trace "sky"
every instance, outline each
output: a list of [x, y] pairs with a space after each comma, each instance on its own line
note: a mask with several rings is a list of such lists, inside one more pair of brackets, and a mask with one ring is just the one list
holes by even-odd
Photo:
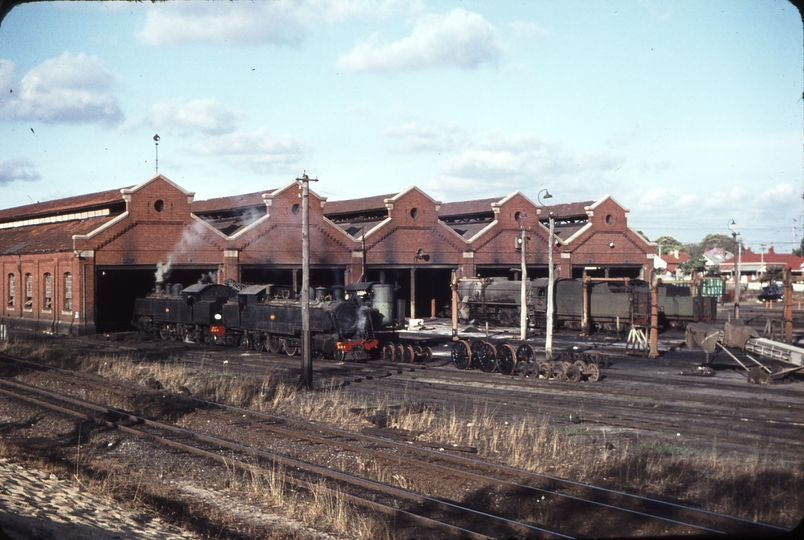
[[272, 1], [90, 2], [35, 2], [14, 7], [0, 25], [0, 209], [136, 185], [153, 177], [157, 170], [200, 200], [282, 187], [304, 173], [319, 180], [310, 188], [329, 201], [396, 193], [415, 185], [440, 202], [505, 196], [518, 189], [536, 204], [546, 188], [553, 204], [595, 200], [609, 195], [630, 211], [628, 224], [652, 240], [667, 235], [686, 243], [699, 242], [706, 234], [738, 234], [754, 251], [772, 245], [777, 252], [788, 252], [804, 238], [804, 41], [801, 16], [795, 6], [781, 0], [569, 1], [279, 0]]

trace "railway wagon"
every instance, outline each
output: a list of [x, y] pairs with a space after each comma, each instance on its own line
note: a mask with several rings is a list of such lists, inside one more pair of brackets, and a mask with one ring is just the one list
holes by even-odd
[[178, 283], [165, 288], [157, 287], [156, 291], [143, 298], [137, 298], [135, 302], [134, 323], [143, 333], [151, 334], [164, 339], [176, 339], [202, 341], [210, 335], [210, 328], [221, 322], [223, 306], [237, 294], [237, 290], [225, 285], [200, 283], [183, 288]]
[[[589, 287], [588, 309], [589, 321], [592, 328], [611, 330], [619, 324], [647, 324], [650, 320], [650, 290], [646, 282], [638, 281], [626, 282], [592, 282]], [[460, 303], [459, 312], [462, 319], [504, 325], [518, 325], [522, 281], [491, 279], [464, 280], [457, 285]], [[683, 326], [691, 322], [710, 321], [716, 319], [717, 299], [712, 297], [692, 297], [688, 287], [660, 284], [658, 288], [658, 301], [659, 321], [661, 326]], [[554, 300], [554, 324], [558, 327], [580, 328], [583, 316], [583, 283], [579, 280], [559, 279], [555, 281]], [[536, 327], [545, 327], [546, 322], [548, 278], [539, 278], [526, 282], [526, 301], [529, 324]]]

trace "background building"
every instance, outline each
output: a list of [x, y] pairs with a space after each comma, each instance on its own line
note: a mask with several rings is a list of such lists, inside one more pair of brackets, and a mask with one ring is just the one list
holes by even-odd
[[[160, 174], [137, 186], [19, 207], [0, 211], [0, 263], [3, 273], [0, 292], [5, 300], [1, 323], [44, 331], [79, 334], [129, 329], [135, 298], [151, 293], [158, 282], [188, 285], [203, 280], [282, 284], [298, 290], [301, 280], [301, 202], [296, 181], [276, 189], [202, 201]], [[523, 228], [527, 231], [526, 260], [529, 277], [547, 277], [549, 214], [553, 214], [556, 226], [554, 253], [557, 277], [599, 276], [645, 278], [652, 267], [656, 247], [627, 226], [628, 211], [608, 196], [596, 201], [548, 206], [537, 205], [519, 191], [500, 198], [441, 203], [414, 186], [398, 193], [331, 202], [310, 191], [311, 287], [325, 287], [364, 280], [394, 283], [406, 317], [436, 316], [449, 304], [451, 271], [466, 277], [518, 278], [520, 267], [519, 237]]]

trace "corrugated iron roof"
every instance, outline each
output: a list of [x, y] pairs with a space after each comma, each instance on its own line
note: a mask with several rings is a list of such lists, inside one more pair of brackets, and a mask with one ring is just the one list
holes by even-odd
[[208, 213], [224, 211], [229, 211], [252, 207], [266, 206], [262, 195], [275, 191], [275, 189], [268, 189], [252, 193], [195, 201], [191, 202], [191, 211], [196, 214]]
[[60, 252], [73, 250], [73, 243], [72, 236], [76, 234], [87, 234], [118, 216], [101, 217], [55, 223], [43, 224], [26, 227], [19, 227], [7, 229], [0, 229], [0, 254], [22, 254], [46, 252]]
[[366, 212], [370, 211], [385, 210], [385, 199], [392, 198], [396, 194], [387, 194], [355, 199], [336, 201], [327, 201], [324, 207], [324, 212], [325, 216]]
[[444, 218], [458, 216], [471, 215], [485, 213], [493, 213], [491, 204], [501, 201], [501, 197], [492, 198], [442, 203], [438, 213], [439, 217]]
[[577, 202], [545, 206], [542, 211], [539, 217], [543, 221], [547, 219], [550, 212], [552, 212], [556, 218], [568, 218], [578, 216], [587, 216], [585, 208], [594, 204], [595, 201], [586, 201], [584, 202]]
[[39, 216], [81, 211], [88, 209], [101, 207], [115, 203], [123, 203], [123, 197], [120, 188], [106, 191], [38, 203], [0, 210], [0, 222], [5, 222]]

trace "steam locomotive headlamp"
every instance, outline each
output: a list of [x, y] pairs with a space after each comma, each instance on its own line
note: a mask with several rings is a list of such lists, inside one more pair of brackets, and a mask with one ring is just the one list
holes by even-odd
[[214, 316], [214, 319], [219, 321], [220, 320], [222, 319], [222, 315], [220, 313], [216, 313]]
[[274, 321], [276, 319], [276, 315], [275, 314], [271, 314], [269, 318], [270, 318], [271, 321]]

